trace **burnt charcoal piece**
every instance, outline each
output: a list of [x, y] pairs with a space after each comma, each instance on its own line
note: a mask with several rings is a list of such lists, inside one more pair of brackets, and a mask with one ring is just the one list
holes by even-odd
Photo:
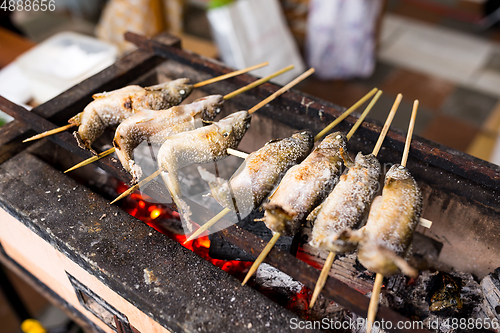
[[495, 269], [495, 271], [484, 277], [481, 282], [481, 286], [485, 299], [482, 307], [485, 313], [492, 321], [496, 320], [500, 320], [500, 267]]
[[460, 294], [462, 287], [462, 282], [447, 273], [442, 272], [432, 278], [428, 285], [427, 290], [428, 293], [427, 297], [427, 301], [429, 304], [429, 309], [431, 313], [451, 316], [460, 313], [464, 307]]

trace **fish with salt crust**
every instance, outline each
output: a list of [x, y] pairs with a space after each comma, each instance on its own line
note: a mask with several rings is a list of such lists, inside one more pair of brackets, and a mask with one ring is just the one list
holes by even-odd
[[88, 149], [95, 153], [91, 146], [94, 141], [101, 135], [102, 135], [107, 127], [116, 126], [139, 110], [144, 109], [158, 110], [167, 109], [182, 102], [193, 90], [193, 85], [189, 83], [189, 79], [184, 78], [144, 88], [137, 85], [132, 85], [113, 91], [93, 95], [94, 101], [88, 104], [82, 112], [72, 118], [67, 122], [79, 126], [77, 131], [73, 133], [80, 147], [84, 149]]
[[113, 143], [117, 155], [124, 169], [132, 174], [134, 183], [142, 177], [142, 170], [140, 166], [135, 163], [133, 156], [134, 149], [147, 140], [149, 144], [158, 145], [162, 145], [168, 137], [178, 133], [189, 131], [202, 127], [204, 121], [212, 121], [221, 111], [224, 100], [222, 95], [211, 95], [199, 99], [189, 104], [174, 106], [168, 109], [156, 111], [152, 110], [143, 110], [138, 112], [126, 119], [117, 127]]

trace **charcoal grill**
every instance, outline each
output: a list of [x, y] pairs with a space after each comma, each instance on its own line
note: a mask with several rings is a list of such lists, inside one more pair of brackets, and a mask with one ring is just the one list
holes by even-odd
[[[232, 71], [221, 63], [182, 50], [178, 39], [167, 34], [151, 39], [128, 32], [125, 37], [140, 48], [97, 74], [29, 112], [0, 96], [0, 109], [14, 117], [14, 121], [0, 128], [0, 226], [1, 261], [20, 275], [34, 283], [50, 298], [70, 311], [75, 320], [97, 332], [257, 331], [290, 331], [290, 320], [298, 317], [249, 287], [241, 287], [240, 282], [129, 215], [92, 190], [61, 173], [56, 161], [64, 154], [70, 159], [91, 157], [90, 153], [79, 148], [69, 132], [57, 134], [40, 143], [22, 144], [22, 140], [34, 134], [61, 126], [90, 102], [92, 94], [125, 86], [161, 65], [165, 73], [171, 78], [187, 77], [196, 82]], [[407, 166], [420, 184], [424, 197], [424, 217], [435, 222], [429, 231], [419, 227], [418, 231], [442, 245], [439, 261], [451, 267], [483, 277], [500, 265], [500, 199], [500, 167], [419, 137], [414, 137]], [[296, 91], [284, 94], [255, 114], [250, 131], [239, 146], [244, 151], [255, 151], [271, 138], [284, 137], [303, 127], [318, 132], [342, 112], [343, 108]], [[312, 289], [320, 272], [285, 251], [274, 248], [265, 261]], [[329, 278], [321, 294], [361, 316], [366, 316], [369, 299], [337, 278]], [[257, 256], [266, 244], [263, 240], [236, 225], [220, 231], [219, 235], [252, 256]], [[267, 83], [226, 103], [225, 113], [248, 108], [279, 89], [275, 84]], [[381, 129], [379, 122], [367, 120], [348, 144], [350, 151], [370, 152]], [[405, 132], [391, 129], [378, 156], [383, 166], [400, 160], [404, 146]], [[245, 74], [217, 84], [203, 87], [205, 93], [228, 93], [254, 80], [253, 76]], [[103, 171], [125, 182], [132, 180], [115, 159], [105, 158], [96, 163]], [[408, 319], [382, 305], [376, 318], [394, 322]], [[156, 196], [169, 196], [163, 184], [154, 181], [144, 192]], [[354, 115], [349, 117], [338, 127], [347, 131], [358, 118]], [[214, 214], [193, 203], [193, 208], [208, 219]]]

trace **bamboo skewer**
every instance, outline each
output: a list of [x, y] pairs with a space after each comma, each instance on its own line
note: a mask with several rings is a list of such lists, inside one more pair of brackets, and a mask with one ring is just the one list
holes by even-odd
[[225, 100], [229, 99], [237, 95], [247, 91], [264, 83], [294, 68], [294, 65], [290, 65], [274, 73], [253, 82], [235, 91], [224, 96]]
[[405, 168], [407, 163], [411, 142], [417, 113], [417, 111], [419, 105], [419, 101], [415, 99], [414, 103], [408, 131], [406, 140], [402, 159], [401, 163]]
[[70, 128], [77, 126], [77, 124], [73, 124], [73, 123], [64, 126], [47, 131], [36, 135], [26, 139], [21, 142], [25, 143], [31, 141], [33, 141], [48, 136], [62, 132]]
[[224, 80], [244, 73], [263, 67], [268, 65], [270, 63], [266, 62], [263, 62], [263, 63], [248, 67], [247, 68], [231, 72], [220, 76], [196, 83], [193, 86], [193, 88], [198, 88], [206, 85]]
[[332, 129], [341, 121], [347, 117], [347, 116], [358, 108], [377, 92], [378, 88], [373, 88], [371, 91], [364, 96], [347, 110], [333, 122], [326, 127], [319, 133], [318, 133], [314, 139], [315, 142], [319, 140], [321, 138], [328, 132]]
[[[235, 71], [216, 77], [203, 81], [194, 84], [192, 88], [197, 88], [229, 78], [251, 71], [269, 65], [268, 61], [260, 64], [256, 65], [240, 70]], [[23, 143], [43, 138], [66, 130], [73, 127], [78, 126], [77, 124], [69, 124], [64, 126], [57, 128], [38, 134], [34, 136], [24, 140]]]
[[96, 161], [109, 155], [115, 151], [115, 147], [113, 147], [109, 149], [100, 153], [99, 154], [81, 162], [77, 164], [65, 171], [63, 172], [65, 173], [69, 172], [87, 165], [92, 163]]
[[265, 247], [249, 270], [242, 283], [242, 286], [246, 284], [251, 277], [256, 271], [260, 265], [267, 256], [267, 255], [271, 250], [281, 235], [278, 231], [276, 234], [275, 232], [272, 238]]
[[255, 112], [259, 109], [273, 100], [290, 89], [297, 84], [309, 76], [314, 73], [315, 69], [314, 68], [310, 68], [310, 69], [303, 73], [293, 80], [268, 97], [247, 111], [250, 115], [251, 114]]
[[309, 306], [309, 309], [313, 307], [319, 295], [325, 284], [337, 253], [333, 252], [329, 252], [327, 259], [326, 259], [314, 289]]
[[379, 152], [386, 135], [387, 135], [390, 126], [398, 108], [403, 97], [401, 93], [400, 92], [397, 96], [395, 101], [386, 120], [386, 121], [376, 144], [372, 152], [373, 156], [377, 156]]
[[228, 154], [245, 159], [247, 158], [249, 154], [230, 148], [227, 149]]
[[[328, 277], [328, 274], [331, 269], [335, 256], [335, 252], [330, 252], [326, 261], [325, 262], [319, 277], [316, 284], [309, 306], [311, 308], [313, 307], [318, 297], [320, 292], [324, 286]], [[390, 111], [383, 128], [382, 129], [372, 153], [376, 157], [380, 149], [394, 117], [396, 113], [402, 99], [402, 94], [398, 94], [396, 99]], [[348, 141], [352, 135], [351, 132], [355, 130], [356, 124], [351, 130], [347, 136]]]
[[[327, 131], [323, 130], [315, 137], [314, 141], [318, 140], [330, 130], [333, 128], [361, 105], [362, 105], [361, 101], [365, 102], [368, 98], [372, 96], [379, 89], [374, 88], [367, 94], [361, 99], [352, 106], [325, 128], [330, 129]], [[186, 239], [185, 243], [197, 237], [216, 223], [225, 215], [231, 211], [226, 208], [215, 216], [221, 216], [217, 219], [213, 218], [209, 221], [204, 224], [198, 229], [189, 237]], [[246, 159], [248, 154], [229, 148], [228, 153], [232, 155]], [[223, 215], [222, 212], [226, 212]]]
[[377, 101], [383, 92], [380, 89], [376, 94], [360, 117], [351, 129], [346, 136], [347, 140], [349, 140], [360, 126]]
[[138, 189], [142, 186], [148, 183], [161, 173], [161, 171], [157, 170], [152, 174], [138, 183], [128, 189], [119, 196], [113, 200], [110, 204], [112, 204], [118, 201], [127, 196], [131, 193]]
[[[223, 100], [227, 100], [249, 90], [262, 84], [294, 68], [294, 64], [284, 68], [270, 75], [255, 81], [245, 86], [223, 96]], [[115, 146], [95, 156], [81, 162], [69, 169], [64, 172], [66, 173], [87, 165], [92, 163], [114, 152], [115, 152]]]
[[[275, 234], [269, 243], [264, 250], [265, 250], [270, 246], [269, 250], [267, 252], [263, 251], [255, 261], [250, 268], [242, 284], [243, 285], [248, 281], [251, 276], [256, 272], [259, 266], [263, 261], [267, 255], [278, 239], [281, 233], [275, 233]], [[381, 96], [382, 92], [383, 91], [379, 90], [364, 111], [353, 127], [346, 136], [348, 140], [349, 140], [357, 129], [361, 124], [366, 116], [371, 110], [380, 96]], [[334, 253], [332, 257], [335, 257]], [[333, 264], [333, 258], [332, 261]]]
[[378, 310], [379, 296], [383, 282], [384, 278], [382, 274], [377, 273], [376, 275], [374, 284], [368, 310], [367, 323], [366, 333], [370, 333], [376, 316], [376, 314]]
[[[309, 70], [305, 72], [289, 83], [259, 103], [248, 111], [249, 115], [256, 111], [261, 107], [274, 99], [291, 88], [292, 87], [309, 76], [314, 72], [314, 68], [310, 68]], [[111, 204], [119, 200], [128, 195], [134, 191], [154, 178], [162, 172], [158, 170], [148, 177], [121, 194], [121, 195], [111, 202]], [[217, 214], [217, 216], [220, 216], [219, 219], [223, 217], [227, 212], [221, 215], [221, 213]], [[284, 69], [290, 69], [290, 66]], [[279, 71], [282, 72], [283, 70]], [[270, 75], [273, 76], [274, 74]]]
[[[379, 300], [379, 296], [384, 276], [377, 272], [372, 293], [368, 310], [367, 319], [367, 328], [366, 332], [369, 333], [371, 332], [371, 328], [375, 319], [378, 309]], [[401, 165], [405, 167], [408, 159], [409, 151], [415, 123], [419, 101], [415, 99], [413, 107], [411, 118], [405, 144]]]

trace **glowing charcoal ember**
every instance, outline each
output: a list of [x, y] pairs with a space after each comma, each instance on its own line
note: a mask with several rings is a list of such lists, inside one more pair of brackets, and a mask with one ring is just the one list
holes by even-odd
[[[180, 218], [177, 212], [171, 210], [166, 206], [154, 204], [147, 201], [152, 199], [137, 193], [133, 193], [128, 199], [124, 201], [123, 209], [133, 216], [144, 222], [159, 232], [178, 242], [186, 248], [194, 252], [206, 260], [230, 274], [241, 280], [242, 280], [252, 263], [238, 260], [223, 260], [211, 258], [209, 254], [210, 240], [206, 234], [192, 241], [184, 243], [187, 238], [185, 235], [177, 234], [162, 226], [161, 221], [165, 219], [172, 219], [180, 221]], [[117, 188], [117, 192], [124, 192], [127, 188], [126, 184], [120, 183]]]

